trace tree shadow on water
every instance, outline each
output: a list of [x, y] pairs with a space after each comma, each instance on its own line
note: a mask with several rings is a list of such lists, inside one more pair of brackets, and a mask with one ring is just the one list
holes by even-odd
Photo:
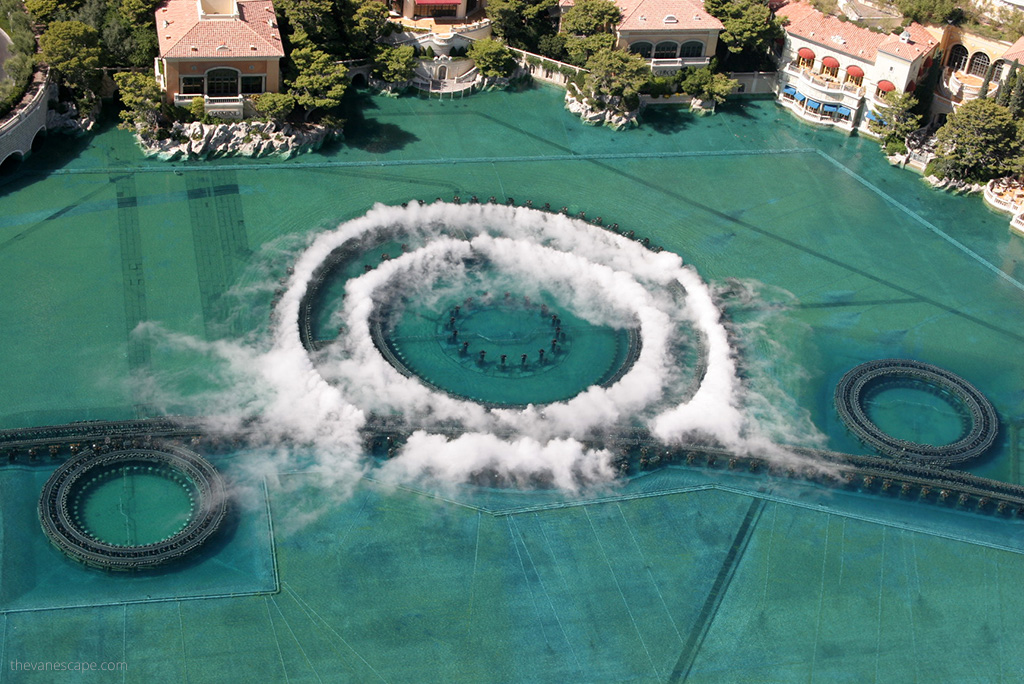
[[344, 145], [377, 154], [382, 154], [402, 149], [407, 145], [420, 140], [417, 136], [395, 124], [382, 122], [365, 116], [365, 110], [378, 109], [369, 90], [358, 90], [347, 97], [342, 106], [341, 114], [345, 120], [344, 135]]
[[693, 116], [685, 106], [648, 106], [643, 113], [642, 124], [644, 128], [649, 128], [660, 134], [668, 135], [684, 131], [692, 122]]

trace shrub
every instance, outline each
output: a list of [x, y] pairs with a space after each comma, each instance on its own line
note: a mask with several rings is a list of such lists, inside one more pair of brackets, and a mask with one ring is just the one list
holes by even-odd
[[202, 120], [205, 115], [205, 101], [203, 97], [197, 96], [192, 99], [189, 108], [189, 112], [193, 120]]

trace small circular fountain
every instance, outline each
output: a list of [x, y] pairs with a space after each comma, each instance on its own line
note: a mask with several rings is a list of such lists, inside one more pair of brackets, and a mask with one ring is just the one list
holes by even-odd
[[[850, 430], [865, 443], [887, 456], [939, 465], [960, 463], [979, 456], [990, 448], [999, 431], [998, 417], [992, 404], [969, 382], [948, 371], [933, 365], [906, 359], [884, 359], [861, 364], [846, 373], [835, 388], [835, 405], [840, 417]], [[931, 413], [938, 425], [914, 426], [910, 422], [929, 422], [914, 416], [921, 410]], [[904, 403], [896, 419], [884, 405], [887, 401]], [[912, 402], [916, 405], [911, 411], [905, 407]], [[907, 395], [917, 395], [910, 402]]]
[[217, 470], [198, 454], [178, 446], [162, 446], [158, 448], [124, 450], [102, 453], [85, 450], [59, 467], [45, 484], [39, 503], [39, 515], [43, 530], [52, 543], [69, 556], [89, 566], [112, 570], [142, 570], [165, 564], [194, 552], [215, 533], [226, 515], [227, 501], [225, 485]]

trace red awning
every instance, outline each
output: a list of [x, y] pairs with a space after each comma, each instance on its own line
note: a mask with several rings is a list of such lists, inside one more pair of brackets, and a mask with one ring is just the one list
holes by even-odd
[[803, 47], [799, 49], [797, 54], [800, 58], [813, 60], [815, 56], [814, 52], [809, 48]]
[[913, 81], [910, 81], [906, 87], [906, 92], [913, 92], [916, 88], [916, 82], [912, 80]]
[[887, 80], [882, 80], [877, 83], [877, 87], [879, 91], [885, 92], [889, 92], [895, 90], [895, 87], [893, 83]]
[[822, 59], [822, 66], [826, 68], [839, 68], [839, 63], [837, 59], [831, 56], [827, 56]]
[[855, 65], [851, 65], [846, 69], [846, 73], [850, 76], [856, 78], [863, 78], [864, 74], [863, 70], [859, 67]]
[[927, 57], [923, 65], [923, 69], [927, 69], [931, 67], [933, 63], [933, 59], [930, 55], [929, 57]]

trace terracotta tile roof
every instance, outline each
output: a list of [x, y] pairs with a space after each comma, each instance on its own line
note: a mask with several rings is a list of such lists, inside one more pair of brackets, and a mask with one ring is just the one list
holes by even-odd
[[[615, 0], [622, 13], [623, 18], [618, 27], [619, 31], [673, 31], [698, 29], [711, 30], [720, 30], [724, 28], [721, 22], [706, 11], [702, 2], [691, 0]], [[668, 16], [674, 17], [677, 21], [673, 23], [667, 23], [663, 20]]]
[[784, 29], [790, 34], [820, 44], [825, 50], [845, 54], [865, 61], [874, 62], [879, 51], [912, 61], [922, 54], [930, 52], [937, 44], [937, 40], [920, 24], [912, 23], [906, 28], [910, 35], [910, 42], [902, 42], [898, 35], [877, 33], [831, 16], [823, 14], [807, 3], [797, 2], [785, 5], [777, 11], [777, 16], [788, 18], [790, 23]]
[[235, 19], [213, 19], [203, 20], [199, 18], [196, 0], [169, 0], [155, 12], [161, 57], [176, 58], [259, 58], [284, 56], [276, 15], [271, 0], [241, 0], [237, 2], [239, 17]]
[[1003, 54], [1002, 59], [1006, 60], [1008, 63], [1012, 63], [1015, 59], [1024, 62], [1024, 37], [1021, 37]]
[[890, 34], [878, 47], [879, 51], [896, 56], [908, 61], [913, 61], [923, 54], [930, 52], [937, 44], [937, 40], [922, 26], [916, 23], [912, 23], [906, 27], [905, 32], [909, 34], [909, 41], [904, 43], [898, 35]]
[[777, 16], [790, 19], [785, 29], [787, 33], [822, 45], [825, 50], [844, 54], [870, 62], [874, 62], [879, 45], [886, 39], [885, 35], [879, 34], [821, 13], [808, 4], [800, 2], [783, 6], [777, 12]]

